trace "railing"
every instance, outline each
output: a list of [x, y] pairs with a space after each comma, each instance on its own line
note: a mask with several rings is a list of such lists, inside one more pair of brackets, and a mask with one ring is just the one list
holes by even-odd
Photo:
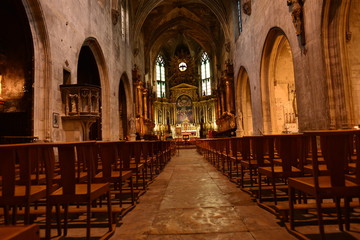
[[100, 104], [101, 88], [97, 86], [92, 85], [76, 84], [69, 85], [60, 85], [63, 101], [65, 105], [65, 117], [76, 118], [85, 116], [90, 117], [100, 117]]

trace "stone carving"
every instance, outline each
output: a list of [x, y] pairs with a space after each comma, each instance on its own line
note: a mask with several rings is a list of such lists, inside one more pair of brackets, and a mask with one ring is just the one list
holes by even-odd
[[243, 9], [244, 13], [250, 16], [251, 14], [251, 9], [252, 11], [251, 6], [251, 0], [249, 0], [243, 4]]
[[231, 48], [230, 42], [227, 42], [225, 45], [225, 50], [228, 52], [230, 52]]
[[136, 122], [135, 118], [131, 117], [129, 120], [129, 131], [131, 134], [136, 132]]
[[120, 14], [118, 10], [114, 9], [113, 8], [111, 12], [112, 16], [112, 21], [113, 25], [115, 25], [119, 22], [118, 21]]
[[69, 107], [69, 111], [72, 115], [72, 113], [76, 113], [78, 112], [77, 108], [78, 100], [78, 94], [70, 94], [67, 96], [69, 96], [69, 100], [70, 104]]
[[295, 28], [297, 36], [299, 36], [302, 38], [301, 41], [304, 46], [305, 44], [304, 26], [303, 21], [303, 0], [287, 0], [287, 5], [290, 7], [292, 7], [292, 16], [293, 24]]

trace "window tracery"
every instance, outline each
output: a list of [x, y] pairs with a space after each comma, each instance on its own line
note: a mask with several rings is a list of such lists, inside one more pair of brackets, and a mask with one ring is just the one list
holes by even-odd
[[202, 94], [203, 96], [207, 96], [211, 95], [211, 82], [210, 75], [211, 77], [210, 70], [210, 59], [207, 53], [205, 51], [202, 55], [201, 60], [201, 72], [202, 90]]
[[156, 60], [156, 71], [157, 89], [157, 97], [161, 98], [165, 97], [165, 86], [166, 88], [165, 79], [165, 63], [164, 58], [160, 55], [159, 54]]

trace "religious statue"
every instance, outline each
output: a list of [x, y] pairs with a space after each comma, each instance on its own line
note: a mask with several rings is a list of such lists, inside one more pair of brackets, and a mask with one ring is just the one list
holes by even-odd
[[69, 112], [72, 113], [77, 113], [78, 109], [77, 111], [78, 94], [69, 94], [70, 101]]
[[129, 133], [133, 133], [136, 132], [136, 122], [135, 118], [131, 117], [129, 120]]
[[251, 14], [251, 0], [249, 0], [243, 4], [243, 9], [244, 13], [250, 16]]
[[288, 6], [292, 6], [292, 16], [293, 22], [296, 32], [296, 33], [298, 36], [302, 34], [303, 33], [303, 29], [302, 8], [302, 4], [301, 0], [287, 0], [287, 4]]

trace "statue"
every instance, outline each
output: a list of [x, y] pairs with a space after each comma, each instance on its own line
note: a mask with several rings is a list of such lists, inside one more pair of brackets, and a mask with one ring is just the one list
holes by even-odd
[[287, 4], [288, 6], [292, 6], [292, 16], [293, 22], [296, 32], [297, 36], [301, 35], [303, 33], [303, 29], [302, 4], [301, 0], [287, 0]]
[[77, 108], [78, 94], [69, 94], [70, 101], [70, 105], [69, 108], [70, 106], [69, 112], [72, 113], [76, 113], [78, 112]]
[[129, 120], [129, 133], [131, 133], [131, 134], [136, 132], [136, 121], [132, 116]]

